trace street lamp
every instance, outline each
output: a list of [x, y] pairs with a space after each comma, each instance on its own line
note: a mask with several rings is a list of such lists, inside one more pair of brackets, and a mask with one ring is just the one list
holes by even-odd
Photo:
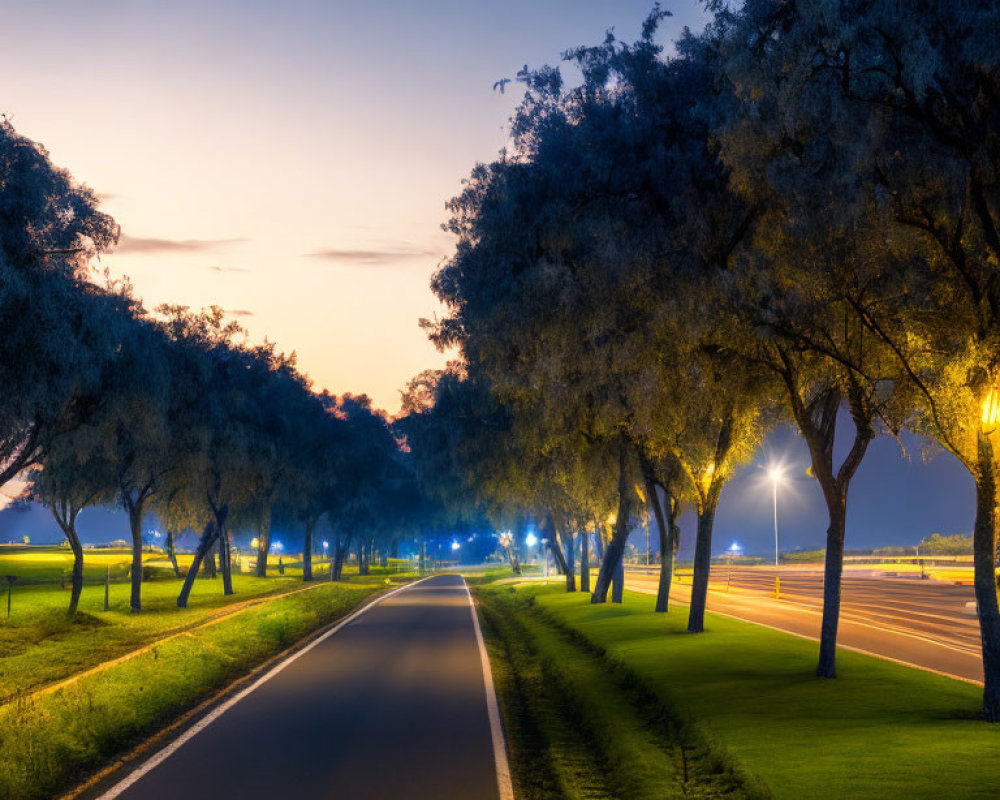
[[773, 493], [774, 525], [775, 557], [775, 566], [777, 567], [779, 563], [778, 536], [777, 496], [777, 490], [778, 486], [782, 481], [784, 469], [780, 467], [773, 467], [768, 470], [769, 477], [772, 483]]

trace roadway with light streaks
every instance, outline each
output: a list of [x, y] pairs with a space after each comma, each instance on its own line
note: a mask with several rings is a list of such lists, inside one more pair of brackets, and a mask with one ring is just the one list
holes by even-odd
[[[869, 568], [846, 568], [844, 574], [838, 643], [843, 646], [975, 682], [982, 682], [981, 647], [972, 586], [922, 579], [918, 575], [899, 577]], [[823, 574], [820, 567], [744, 567], [713, 565], [707, 609], [818, 640], [821, 625]], [[627, 570], [625, 587], [642, 593], [655, 594], [659, 567]], [[689, 572], [673, 585], [671, 602], [687, 603], [690, 591]], [[775, 577], [780, 577], [780, 596], [775, 598]]]

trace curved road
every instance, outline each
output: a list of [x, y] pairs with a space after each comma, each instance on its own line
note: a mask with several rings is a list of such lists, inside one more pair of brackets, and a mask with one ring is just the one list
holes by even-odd
[[[100, 797], [104, 800], [186, 800], [320, 798], [443, 800], [458, 797], [501, 800], [483, 665], [468, 591], [461, 576], [441, 575], [411, 585], [374, 604], [328, 638], [323, 639], [262, 682], [185, 742], [183, 736], [151, 760], [163, 759], [144, 773], [145, 765]], [[501, 773], [506, 770], [505, 756], [499, 755]]]

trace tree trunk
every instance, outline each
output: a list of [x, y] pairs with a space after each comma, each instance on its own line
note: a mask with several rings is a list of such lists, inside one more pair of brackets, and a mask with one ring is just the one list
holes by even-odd
[[605, 551], [605, 532], [599, 521], [595, 518], [594, 524], [595, 528], [594, 541], [598, 563], [603, 562]]
[[978, 444], [978, 474], [976, 478], [977, 507], [973, 535], [974, 561], [974, 583], [981, 637], [984, 680], [982, 714], [984, 721], [1000, 723], [1000, 607], [998, 603], [996, 570], [997, 560], [997, 480], [995, 456], [992, 445], [984, 433], [980, 432]]
[[620, 563], [629, 531], [628, 527], [630, 510], [627, 475], [627, 460], [628, 450], [626, 440], [622, 438], [619, 457], [619, 480], [618, 484], [619, 504], [614, 534], [605, 551], [591, 600], [592, 603], [603, 603], [607, 601], [607, 594], [613, 577]]
[[136, 502], [128, 501], [126, 507], [128, 511], [131, 537], [132, 541], [132, 557], [130, 575], [131, 588], [130, 593], [130, 609], [132, 613], [141, 613], [141, 592], [143, 564], [142, 551], [142, 529], [141, 531], [143, 502], [140, 500]]
[[619, 558], [618, 564], [615, 570], [612, 582], [612, 602], [620, 604], [623, 602], [624, 581], [625, 575], [623, 559]]
[[180, 578], [180, 573], [175, 544], [175, 535], [173, 531], [168, 529], [166, 532], [165, 546], [168, 558], [171, 563], [176, 578]]
[[214, 523], [209, 522], [206, 526], [195, 552], [191, 566], [188, 570], [180, 593], [177, 600], [178, 607], [186, 608], [190, 592], [202, 562], [210, 552], [216, 538]]
[[693, 633], [703, 632], [711, 563], [711, 545], [715, 513], [718, 500], [710, 491], [710, 497], [703, 502], [698, 514], [691, 599], [687, 631]]
[[216, 553], [213, 551], [209, 551], [203, 559], [203, 570], [205, 577], [207, 577], [214, 580], [217, 576], [217, 570]]
[[[668, 558], [667, 552], [670, 538], [668, 527], [665, 520], [656, 485], [651, 478], [647, 477], [644, 481], [647, 501], [655, 519], [658, 533], [661, 562], [655, 612], [667, 612], [669, 605], [669, 595], [672, 577], [672, 567], [673, 563], [672, 552]], [[669, 496], [666, 502], [670, 502]]]
[[399, 559], [399, 541], [398, 537], [392, 539], [389, 554], [389, 558], [394, 559]]
[[224, 596], [229, 596], [234, 594], [232, 579], [231, 558], [229, 533], [223, 524], [219, 524], [219, 542], [220, 570], [222, 574], [223, 582]]
[[266, 519], [261, 521], [258, 526], [258, 540], [257, 555], [255, 573], [256, 577], [266, 577], [267, 571], [267, 563], [270, 544], [270, 515], [268, 514]]
[[590, 592], [590, 580], [589, 543], [590, 535], [584, 527], [580, 532], [581, 540], [580, 571], [580, 591], [585, 592]]
[[81, 595], [84, 581], [83, 565], [83, 549], [77, 532], [75, 528], [75, 515], [65, 532], [73, 553], [74, 559], [71, 576], [71, 594], [68, 615], [71, 618], [75, 616]]
[[558, 570], [562, 572], [566, 577], [566, 588], [567, 592], [572, 592], [576, 591], [575, 581], [572, 570], [568, 564], [566, 556], [561, 546], [559, 534], [550, 515], [546, 524], [547, 530], [548, 546], [554, 557]]
[[334, 544], [334, 551], [331, 569], [331, 580], [339, 582], [342, 578], [343, 564], [346, 553], [349, 546], [349, 537], [345, 542], [340, 536], [336, 536]]
[[358, 571], [359, 576], [366, 576], [369, 574], [368, 565], [366, 559], [366, 545], [363, 540], [357, 547]]
[[559, 537], [563, 540], [565, 556], [563, 563], [565, 572], [567, 592], [576, 592], [574, 549], [574, 543], [572, 533], [564, 535], [560, 532]]
[[836, 646], [838, 633], [845, 535], [846, 509], [846, 498], [841, 497], [828, 504], [829, 518], [829, 526], [827, 531], [824, 576], [824, 601], [821, 627], [820, 650], [816, 673], [818, 677], [832, 678], [836, 677]]
[[304, 530], [303, 551], [303, 582], [309, 582], [313, 580], [312, 563], [313, 531], [316, 523], [312, 521], [308, 521], [305, 526]]
[[223, 580], [224, 597], [234, 594], [232, 579], [230, 543], [229, 533], [227, 528], [228, 510], [228, 504], [218, 507], [212, 504], [212, 508], [215, 519], [216, 534], [218, 538], [219, 565]]

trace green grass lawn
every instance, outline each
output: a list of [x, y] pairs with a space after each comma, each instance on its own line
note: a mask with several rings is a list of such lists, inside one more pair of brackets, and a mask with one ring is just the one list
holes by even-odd
[[705, 800], [750, 800], [768, 796], [731, 761], [722, 749], [703, 737], [699, 731], [620, 673], [608, 669], [601, 656], [537, 610], [531, 594], [508, 587], [478, 588], [476, 593], [511, 754], [512, 775], [518, 800], [682, 800], [690, 797]]
[[[129, 652], [150, 642], [203, 623], [227, 611], [228, 606], [248, 600], [295, 590], [307, 586], [301, 579], [301, 570], [288, 569], [283, 577], [271, 570], [265, 579], [237, 573], [233, 575], [235, 595], [223, 596], [221, 578], [211, 579], [200, 577], [195, 581], [187, 609], [177, 609], [176, 600], [182, 582], [172, 577], [163, 577], [143, 583], [143, 612], [136, 615], [129, 612], [130, 585], [126, 580], [110, 584], [110, 611], [103, 612], [104, 585], [88, 585], [84, 588], [77, 616], [71, 622], [65, 615], [70, 592], [55, 585], [14, 585], [10, 620], [2, 619], [6, 606], [0, 612], [0, 704]], [[407, 575], [374, 568], [368, 583], [374, 586], [395, 575]], [[43, 567], [52, 556], [43, 553], [43, 558], [32, 561], [22, 557], [21, 562], [25, 569]], [[350, 582], [364, 581], [354, 567], [345, 569], [345, 579]], [[115, 555], [101, 553], [109, 560]]]
[[[54, 797], [142, 740], [226, 684], [286, 648], [311, 631], [343, 615], [386, 584], [384, 575], [345, 583], [324, 583], [311, 591], [278, 597], [210, 626], [170, 640], [138, 656], [49, 693], [19, 698], [0, 707], [0, 798], [7, 800], [35, 800]], [[110, 627], [128, 627], [125, 620], [90, 630], [99, 648]], [[144, 625], [145, 614], [129, 620]]]
[[624, 605], [590, 605], [586, 594], [567, 594], [554, 587], [523, 586], [516, 591], [533, 595], [548, 619], [580, 634], [600, 652], [607, 668], [625, 673], [673, 714], [697, 727], [705, 741], [715, 742], [731, 754], [748, 775], [757, 777], [779, 798], [790, 800], [837, 798], [864, 800], [996, 797], [1000, 781], [1000, 728], [976, 720], [981, 695], [979, 687], [848, 651], [838, 653], [838, 679], [824, 681], [813, 676], [818, 647], [815, 643], [748, 623], [708, 614], [705, 634], [686, 634], [687, 608], [675, 605], [668, 615], [653, 614], [653, 597], [626, 592]]

